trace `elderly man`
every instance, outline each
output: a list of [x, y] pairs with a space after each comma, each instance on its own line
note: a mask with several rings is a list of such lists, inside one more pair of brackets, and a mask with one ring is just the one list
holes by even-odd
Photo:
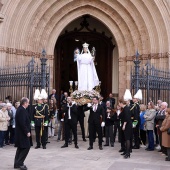
[[52, 94], [50, 94], [48, 98], [51, 99], [53, 97], [55, 97], [56, 101], [58, 101], [58, 95], [56, 93], [56, 89], [54, 89], [52, 90]]
[[156, 119], [156, 126], [158, 129], [159, 140], [161, 149], [159, 152], [161, 152], [166, 153], [166, 149], [162, 146], [162, 131], [161, 133], [160, 129], [162, 125], [162, 123], [165, 118], [165, 112], [168, 106], [169, 105], [165, 102], [162, 102], [161, 105], [160, 109], [157, 114]]

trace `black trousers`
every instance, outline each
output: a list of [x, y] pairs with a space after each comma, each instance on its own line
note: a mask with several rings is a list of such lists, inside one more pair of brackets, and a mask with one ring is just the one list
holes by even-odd
[[81, 123], [80, 124], [82, 134], [82, 138], [85, 139], [85, 134], [84, 121], [84, 117], [80, 116], [77, 117], [77, 122]]
[[122, 127], [120, 127], [120, 132], [119, 130], [120, 135], [121, 149], [125, 150], [125, 143], [124, 130], [123, 132]]
[[14, 144], [15, 128], [14, 127], [13, 129], [11, 124], [9, 127], [8, 125], [8, 130], [6, 131], [5, 140], [6, 145], [7, 143]]
[[41, 126], [35, 126], [36, 141], [38, 147], [40, 147], [42, 143], [42, 146], [46, 146], [46, 135], [47, 137], [46, 133], [47, 131], [45, 127], [44, 130], [42, 132], [42, 137], [40, 133], [41, 133]]
[[68, 118], [67, 123], [66, 121], [64, 125], [65, 127], [65, 143], [67, 146], [70, 138], [70, 132], [72, 129], [72, 131], [74, 138], [74, 142], [76, 146], [77, 144], [77, 123], [73, 123], [71, 119], [69, 120]]
[[143, 145], [146, 145], [146, 131], [141, 129], [140, 130], [140, 138]]
[[113, 129], [113, 125], [109, 126], [105, 126], [106, 142], [106, 144], [109, 145], [109, 138], [110, 140], [110, 144], [113, 145], [114, 144], [114, 140]]
[[120, 135], [120, 121], [115, 121], [114, 124], [114, 141], [115, 141], [117, 132], [118, 130], [118, 142], [121, 142]]
[[14, 166], [23, 166], [24, 164], [24, 162], [29, 152], [30, 148], [20, 148], [18, 147], [16, 151], [16, 153], [14, 161]]
[[139, 132], [139, 124], [136, 124], [138, 125], [134, 128], [133, 129], [134, 143], [134, 144], [136, 147], [140, 147], [140, 143]]
[[93, 122], [94, 123], [89, 123], [89, 145], [92, 146], [93, 146], [94, 136], [94, 130], [97, 132], [99, 141], [99, 146], [102, 146], [102, 131], [101, 124], [100, 124]]
[[156, 141], [157, 146], [159, 144], [158, 131], [156, 126], [154, 129], [154, 130]]

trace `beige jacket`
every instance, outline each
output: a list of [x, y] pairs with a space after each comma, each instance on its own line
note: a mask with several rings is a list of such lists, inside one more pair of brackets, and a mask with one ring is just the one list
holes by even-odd
[[4, 113], [1, 109], [0, 112], [0, 131], [7, 131], [8, 127], [8, 120], [6, 120], [11, 118], [8, 116], [8, 112], [7, 109]]

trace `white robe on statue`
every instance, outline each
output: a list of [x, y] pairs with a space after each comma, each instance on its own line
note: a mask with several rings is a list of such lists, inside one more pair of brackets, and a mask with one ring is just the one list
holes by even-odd
[[91, 91], [94, 87], [99, 85], [99, 81], [94, 64], [93, 58], [92, 58], [91, 54], [87, 53], [83, 53], [83, 54], [78, 55], [77, 60], [78, 76], [78, 90], [81, 91]]

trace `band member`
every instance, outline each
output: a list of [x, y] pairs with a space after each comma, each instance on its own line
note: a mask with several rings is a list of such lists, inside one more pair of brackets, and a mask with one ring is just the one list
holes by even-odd
[[33, 117], [31, 123], [32, 126], [35, 126], [36, 141], [37, 145], [35, 148], [36, 149], [40, 148], [41, 144], [42, 144], [43, 149], [46, 149], [46, 140], [47, 134], [48, 118], [48, 106], [47, 104], [43, 104], [43, 99], [45, 99], [47, 98], [47, 94], [44, 94], [43, 89], [41, 93], [36, 90], [34, 97], [35, 100], [37, 100], [37, 104], [34, 105], [33, 110]]
[[133, 149], [139, 149], [140, 147], [140, 143], [139, 132], [140, 112], [139, 100], [142, 100], [142, 94], [141, 90], [137, 90], [139, 91], [134, 95], [133, 100], [133, 104], [130, 110], [131, 110], [131, 118], [133, 122], [133, 128], [134, 144]]
[[99, 104], [99, 99], [98, 97], [94, 97], [92, 101], [92, 105], [91, 103], [87, 103], [89, 104], [84, 108], [85, 111], [90, 110], [90, 113], [88, 121], [89, 125], [89, 146], [88, 150], [94, 149], [93, 148], [94, 132], [93, 133], [94, 129], [95, 129], [98, 135], [99, 141], [99, 148], [100, 150], [104, 149], [102, 147], [102, 127], [106, 126], [105, 125], [105, 115], [103, 107]]
[[75, 148], [79, 148], [77, 144], [77, 107], [75, 103], [76, 102], [73, 102], [71, 97], [68, 97], [67, 100], [67, 104], [64, 106], [63, 111], [64, 118], [65, 134], [65, 144], [60, 148], [64, 148], [69, 146], [68, 145], [70, 134], [70, 130], [72, 130], [74, 136], [74, 140]]

